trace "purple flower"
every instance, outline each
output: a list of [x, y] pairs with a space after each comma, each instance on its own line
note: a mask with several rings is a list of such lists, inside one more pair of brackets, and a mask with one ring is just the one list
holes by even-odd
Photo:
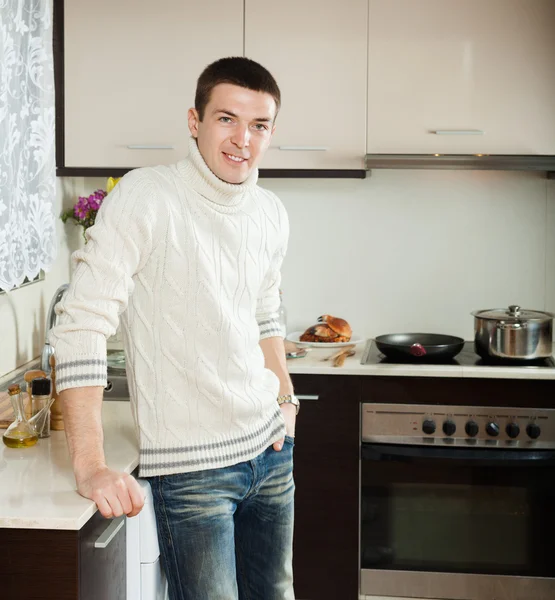
[[75, 218], [83, 220], [87, 215], [87, 214], [90, 209], [90, 207], [88, 203], [88, 199], [80, 196], [78, 201], [74, 207], [74, 214]]
[[[79, 197], [73, 208], [73, 218], [86, 229], [94, 224], [97, 212], [107, 194], [104, 190], [99, 189], [87, 197]], [[68, 219], [67, 215], [64, 219]]]
[[88, 200], [89, 208], [97, 212], [100, 207], [103, 201], [106, 196], [106, 192], [99, 189], [89, 196]]

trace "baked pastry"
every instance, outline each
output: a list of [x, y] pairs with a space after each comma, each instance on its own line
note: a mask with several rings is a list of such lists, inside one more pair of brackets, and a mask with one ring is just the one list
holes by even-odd
[[348, 322], [343, 319], [329, 315], [323, 315], [318, 318], [318, 323], [308, 328], [300, 337], [301, 342], [333, 343], [344, 342], [349, 342], [352, 335], [352, 330]]

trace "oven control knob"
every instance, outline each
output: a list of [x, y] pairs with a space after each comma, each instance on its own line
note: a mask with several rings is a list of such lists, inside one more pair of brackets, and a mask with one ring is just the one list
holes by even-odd
[[496, 437], [499, 435], [500, 431], [499, 425], [497, 423], [493, 422], [489, 422], [486, 426], [486, 431], [489, 436]]
[[511, 422], [507, 424], [506, 428], [506, 432], [509, 438], [513, 439], [517, 438], [520, 433], [520, 428], [518, 424], [514, 422]]
[[456, 424], [452, 420], [448, 420], [443, 423], [443, 432], [448, 436], [452, 436], [456, 431]]
[[465, 430], [468, 436], [473, 437], [475, 437], [479, 432], [479, 426], [477, 422], [473, 421], [470, 421], [466, 423]]
[[527, 431], [528, 436], [532, 439], [536, 439], [540, 437], [541, 431], [540, 426], [534, 423], [530, 423], [527, 427], [526, 431]]
[[422, 425], [423, 432], [429, 435], [434, 434], [436, 430], [436, 425], [435, 421], [428, 419], [423, 422], [423, 427]]

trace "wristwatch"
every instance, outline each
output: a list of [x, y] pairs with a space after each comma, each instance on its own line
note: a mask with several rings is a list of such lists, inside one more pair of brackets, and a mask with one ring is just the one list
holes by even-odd
[[286, 394], [288, 395], [282, 395], [278, 396], [277, 401], [280, 406], [283, 404], [292, 404], [296, 406], [296, 414], [298, 414], [300, 409], [300, 403], [297, 397], [294, 395]]

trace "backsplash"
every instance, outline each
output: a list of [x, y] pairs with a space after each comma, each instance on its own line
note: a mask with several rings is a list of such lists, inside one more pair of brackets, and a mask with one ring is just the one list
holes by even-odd
[[[289, 252], [283, 270], [284, 301], [288, 311], [289, 332], [305, 328], [324, 312], [347, 318], [357, 333], [367, 336], [399, 331], [429, 331], [459, 335], [468, 339], [474, 334], [471, 310], [518, 303], [528, 308], [555, 310], [555, 181], [546, 180], [544, 174], [474, 171], [375, 170], [367, 180], [261, 179], [261, 185], [279, 194], [289, 213], [291, 225]], [[44, 332], [45, 314], [57, 285], [67, 281], [70, 273], [70, 254], [82, 244], [81, 228], [58, 221], [59, 250], [55, 266], [43, 281], [0, 296], [0, 334], [3, 344], [0, 356], [0, 376], [16, 368], [40, 354]], [[105, 187], [105, 178], [58, 178], [56, 214], [73, 205], [78, 196]]]
[[547, 181], [545, 174], [475, 171], [374, 170], [367, 180], [261, 180], [262, 185], [276, 192], [285, 204], [290, 216], [291, 232], [289, 251], [283, 271], [284, 302], [288, 311], [288, 331], [300, 330], [313, 323], [320, 314], [329, 313], [348, 319], [356, 332], [368, 336], [397, 332], [421, 331], [454, 334], [470, 340], [473, 336], [472, 310], [514, 304], [537, 309], [555, 309], [555, 181]]

